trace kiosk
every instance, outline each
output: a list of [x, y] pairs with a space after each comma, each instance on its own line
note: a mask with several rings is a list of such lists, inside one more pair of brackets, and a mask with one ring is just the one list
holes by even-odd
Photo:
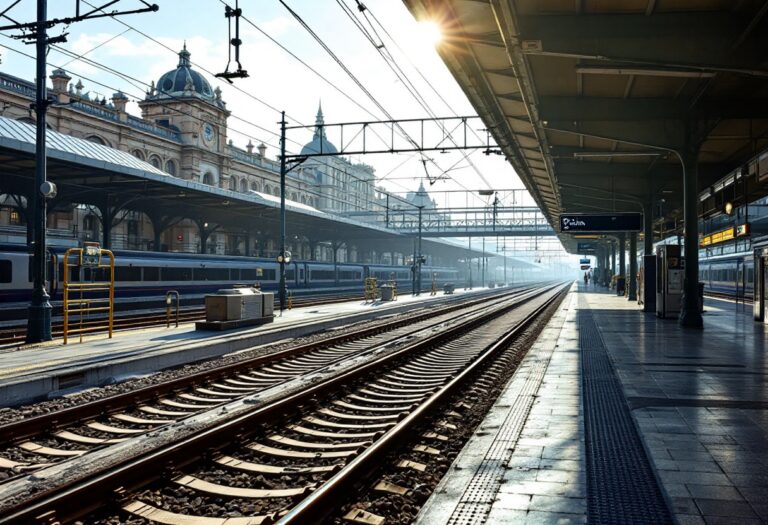
[[663, 318], [679, 315], [681, 308], [681, 300], [683, 292], [684, 270], [684, 260], [681, 254], [681, 247], [677, 245], [663, 245], [656, 248], [656, 312], [658, 317]]

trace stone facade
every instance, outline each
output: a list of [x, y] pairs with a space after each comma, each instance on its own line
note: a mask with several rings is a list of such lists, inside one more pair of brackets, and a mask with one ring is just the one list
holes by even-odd
[[[185, 47], [180, 53], [177, 68], [163, 75], [139, 103], [143, 117], [139, 118], [126, 111], [128, 98], [119, 91], [108, 100], [91, 95], [80, 80], [73, 85], [72, 78], [60, 68], [52, 72], [49, 95], [56, 101], [48, 110], [48, 126], [56, 131], [125, 151], [176, 177], [244, 193], [253, 191], [278, 196], [279, 192], [279, 160], [268, 158], [266, 145], [248, 143], [245, 148], [236, 147], [227, 137], [227, 120], [230, 114], [218, 88], [213, 89], [205, 78], [191, 67], [190, 54]], [[288, 175], [286, 198], [322, 211], [341, 213], [352, 210], [370, 210], [377, 202], [374, 190], [375, 179], [373, 167], [352, 163], [341, 157], [325, 157], [309, 160]], [[186, 219], [162, 232], [160, 246], [156, 246], [151, 222], [140, 212], [128, 212], [112, 230], [111, 243], [113, 248], [189, 252], [202, 251], [198, 226]], [[74, 245], [84, 240], [100, 238], [100, 215], [98, 210], [82, 205], [69, 210], [55, 210], [49, 216], [51, 242]], [[34, 112], [30, 110], [30, 103], [34, 98], [34, 83], [0, 73], [0, 115], [34, 123]], [[253, 239], [254, 246], [245, 247], [242, 236], [219, 231], [209, 236], [206, 248], [209, 253], [271, 256], [277, 252], [276, 239]], [[24, 242], [24, 198], [0, 194], [0, 241]], [[332, 259], [331, 249], [320, 244], [309, 247], [309, 241], [294, 239], [291, 248], [295, 255], [302, 258]], [[357, 255], [342, 247], [338, 252], [338, 261], [354, 260]], [[324, 136], [322, 111], [318, 110], [316, 133]]]

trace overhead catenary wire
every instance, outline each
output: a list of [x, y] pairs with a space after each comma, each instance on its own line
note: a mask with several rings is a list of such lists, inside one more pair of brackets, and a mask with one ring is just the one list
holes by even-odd
[[[346, 201], [330, 196], [319, 193], [319, 191], [311, 187], [302, 188], [298, 186], [299, 182], [294, 183], [292, 180], [289, 188], [305, 192], [317, 197], [324, 197], [334, 202], [345, 204], [351, 204]], [[191, 113], [185, 112], [177, 107], [171, 108], [161, 100], [157, 100], [158, 104], [178, 113], [203, 123], [205, 120]], [[117, 88], [91, 78], [85, 75], [78, 75], [82, 78], [104, 88], [114, 91], [121, 91]], [[105, 68], [110, 72], [123, 78], [127, 76], [109, 67], [94, 61], [88, 59], [88, 63], [94, 67]], [[32, 55], [11, 47], [1, 46], [32, 60], [36, 59]], [[75, 55], [77, 60], [83, 60], [83, 58], [76, 55], [72, 52], [62, 48], [55, 49], [66, 56]], [[230, 129], [253, 140], [260, 141], [257, 137], [252, 136], [241, 130], [230, 128]], [[188, 104], [188, 102], [166, 93], [170, 100], [176, 101]], [[132, 77], [127, 77], [147, 86], [150, 85]], [[136, 100], [141, 98], [129, 92], [127, 94]], [[61, 66], [47, 62], [51, 67], [58, 68]], [[339, 180], [337, 176], [330, 174], [329, 177], [335, 180]], [[355, 178], [360, 181], [365, 180], [347, 173], [348, 175]], [[359, 208], [364, 209], [360, 204]], [[292, 184], [296, 184], [295, 188]]]
[[[246, 16], [241, 14], [243, 20], [277, 46], [346, 98], [373, 118], [379, 117], [353, 98], [344, 90], [332, 82], [265, 31]], [[159, 46], [164, 48], [175, 55], [177, 51], [143, 31], [114, 16], [113, 20]], [[225, 84], [279, 114], [281, 110], [236, 85]], [[190, 62], [197, 68], [215, 77], [214, 73], [198, 63]], [[302, 126], [307, 126], [297, 119], [286, 113], [287, 117]], [[223, 5], [232, 8], [225, 0], [217, 0]], [[332, 167], [324, 161], [316, 161], [328, 167]], [[87, 1], [83, 0], [86, 5], [97, 8]], [[297, 141], [289, 139], [287, 140], [301, 146]], [[267, 130], [271, 134], [277, 136], [277, 133]], [[401, 183], [396, 185], [406, 189]], [[260, 126], [254, 125], [260, 129], [265, 129]], [[245, 121], [241, 118], [235, 117], [237, 119]]]
[[[383, 24], [377, 19], [372, 11], [358, 0], [355, 0], [359, 11], [370, 26], [373, 33], [381, 44], [377, 45], [371, 37], [370, 41], [404, 84], [409, 91], [432, 117], [436, 119], [436, 114], [398, 63], [368, 17], [368, 12], [385, 34], [402, 54], [406, 56], [410, 64], [433, 91], [453, 114], [458, 116], [454, 109], [442, 96], [432, 84], [415, 65], [391, 35]], [[469, 157], [474, 151], [462, 153], [464, 159], [481, 179], [491, 190], [492, 186], [479, 169]], [[370, 33], [363, 27], [352, 10], [341, 0], [336, 1], [343, 8], [348, 17], [353, 18], [360, 30], [370, 37]], [[447, 137], [456, 145], [458, 145], [449, 132]], [[455, 182], [464, 187], [459, 181], [451, 177]], [[472, 129], [474, 136], [479, 139], [477, 133]]]

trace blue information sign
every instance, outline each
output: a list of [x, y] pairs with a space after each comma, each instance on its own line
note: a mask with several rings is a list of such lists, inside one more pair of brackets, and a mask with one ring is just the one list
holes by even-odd
[[643, 225], [643, 215], [639, 213], [623, 213], [619, 214], [561, 214], [559, 222], [561, 233], [604, 232], [638, 232], [642, 231]]

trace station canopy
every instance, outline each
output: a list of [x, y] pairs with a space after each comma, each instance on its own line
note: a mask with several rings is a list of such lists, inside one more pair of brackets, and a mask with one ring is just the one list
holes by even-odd
[[[151, 215], [194, 219], [221, 226], [228, 231], [260, 232], [276, 238], [279, 230], [280, 198], [253, 191], [241, 193], [174, 177], [126, 152], [49, 130], [47, 134], [47, 178], [57, 185], [58, 194], [49, 205], [49, 210], [62, 209], [80, 204], [140, 211]], [[412, 238], [375, 225], [325, 213], [304, 204], [286, 200], [288, 236], [298, 235], [319, 241], [367, 241], [378, 239], [391, 243], [382, 245], [383, 249], [407, 253], [412, 251]], [[34, 182], [36, 130], [33, 125], [0, 116], [0, 164], [2, 168], [0, 179], [0, 193], [30, 196]], [[424, 239], [425, 252], [440, 257], [465, 257], [468, 250], [449, 242]], [[473, 257], [479, 257], [482, 253], [473, 249]]]
[[[669, 219], [682, 217], [683, 173], [678, 152], [693, 145], [698, 149], [698, 186], [701, 191], [744, 164], [768, 145], [768, 69], [765, 51], [768, 47], [768, 3], [762, 0], [523, 0], [477, 2], [468, 0], [403, 0], [417, 19], [434, 21], [441, 26], [444, 38], [437, 50], [553, 227], [557, 228], [560, 213], [636, 212], [651, 209]], [[559, 235], [568, 250], [576, 253], [578, 240], [569, 235]]]

